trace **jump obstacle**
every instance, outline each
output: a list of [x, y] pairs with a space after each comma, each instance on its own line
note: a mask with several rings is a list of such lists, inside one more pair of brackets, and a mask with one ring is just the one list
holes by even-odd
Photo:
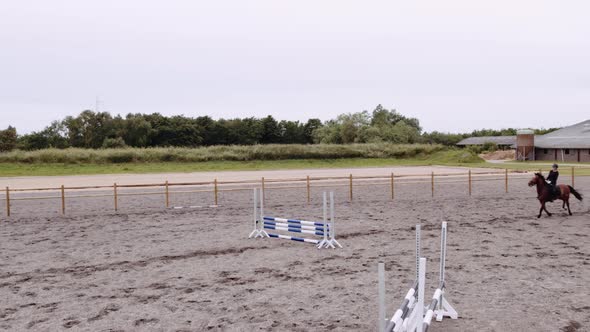
[[[249, 236], [249, 238], [268, 237], [273, 238], [284, 239], [315, 244], [318, 249], [342, 247], [335, 238], [334, 199], [333, 191], [329, 193], [330, 204], [329, 205], [329, 220], [328, 215], [327, 193], [323, 192], [323, 222], [283, 218], [272, 217], [264, 215], [264, 203], [263, 191], [259, 188], [255, 188], [253, 192], [254, 202], [254, 229]], [[268, 233], [266, 229], [271, 230], [320, 236], [321, 240], [319, 239], [296, 237], [280, 234]]]
[[436, 316], [436, 321], [442, 321], [444, 317], [449, 317], [452, 319], [458, 319], [458, 314], [456, 311], [446, 299], [445, 294], [446, 287], [445, 280], [445, 263], [446, 255], [447, 223], [443, 221], [441, 232], [441, 245], [439, 275], [439, 284], [433, 295], [432, 300], [429, 306], [425, 308], [424, 301], [425, 278], [426, 272], [426, 258], [420, 257], [420, 225], [416, 225], [416, 280], [405, 296], [401, 305], [390, 320], [385, 320], [385, 279], [384, 275], [385, 267], [384, 263], [378, 263], [379, 291], [379, 332], [427, 332], [431, 324], [433, 316]]

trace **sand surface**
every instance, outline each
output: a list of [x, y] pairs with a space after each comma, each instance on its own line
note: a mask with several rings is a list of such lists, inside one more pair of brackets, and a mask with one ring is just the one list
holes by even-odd
[[[464, 184], [439, 185], [434, 198], [430, 198], [430, 184], [400, 185], [394, 201], [386, 199], [387, 185], [355, 188], [355, 202], [348, 202], [346, 188], [336, 188], [336, 210], [338, 238], [344, 250], [316, 250], [313, 245], [277, 239], [248, 239], [252, 226], [252, 197], [249, 191], [223, 192], [220, 207], [183, 210], [166, 210], [161, 207], [161, 198], [133, 196], [123, 198], [118, 214], [104, 208], [110, 199], [82, 199], [70, 203], [71, 213], [61, 217], [51, 201], [20, 201], [11, 220], [1, 216], [0, 234], [0, 330], [23, 331], [375, 331], [377, 324], [377, 263], [386, 262], [388, 315], [398, 306], [414, 276], [414, 224], [422, 224], [423, 255], [428, 259], [427, 299], [431, 296], [437, 281], [440, 222], [445, 219], [449, 224], [447, 270], [448, 299], [459, 312], [460, 319], [433, 323], [430, 331], [590, 331], [590, 211], [587, 203], [572, 202], [573, 216], [567, 216], [556, 202], [548, 205], [554, 216], [537, 219], [538, 205], [535, 191], [526, 185], [527, 179], [511, 181], [509, 194], [505, 194], [501, 181], [479, 182], [469, 198]], [[304, 190], [268, 190], [265, 211], [270, 215], [317, 220], [322, 215], [319, 189], [315, 191], [311, 205], [306, 205]], [[579, 177], [575, 183], [582, 193], [590, 194], [590, 178]], [[194, 204], [209, 200], [209, 195], [190, 194], [184, 199]]]

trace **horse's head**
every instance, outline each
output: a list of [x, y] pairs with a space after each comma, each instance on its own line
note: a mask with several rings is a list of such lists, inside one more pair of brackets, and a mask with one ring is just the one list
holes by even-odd
[[535, 186], [536, 185], [542, 181], [544, 182], [545, 180], [544, 176], [540, 173], [535, 173], [535, 176], [528, 182], [529, 187]]

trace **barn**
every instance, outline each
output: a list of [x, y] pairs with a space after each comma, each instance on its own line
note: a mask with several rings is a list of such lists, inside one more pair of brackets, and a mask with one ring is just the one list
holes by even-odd
[[564, 162], [590, 162], [590, 120], [589, 120], [543, 135], [535, 136], [534, 140], [535, 154], [535, 160], [557, 161]]
[[488, 142], [496, 143], [501, 148], [509, 147], [516, 150], [516, 158], [519, 160], [534, 160], [547, 161], [570, 162], [590, 162], [590, 120], [585, 121], [569, 126], [544, 135], [534, 135], [533, 130], [519, 130], [516, 136], [476, 137], [471, 137], [461, 141], [457, 145], [463, 147], [473, 145], [482, 145]]
[[497, 145], [501, 150], [513, 149], [516, 142], [516, 136], [483, 136], [479, 137], [471, 137], [464, 139], [457, 144], [458, 146], [463, 147], [475, 145], [478, 146], [482, 146], [488, 143], [492, 143]]

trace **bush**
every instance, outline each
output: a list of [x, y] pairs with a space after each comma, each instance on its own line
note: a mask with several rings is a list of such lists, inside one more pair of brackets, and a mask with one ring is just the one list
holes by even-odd
[[120, 137], [115, 137], [117, 138], [105, 138], [105, 139], [102, 144], [102, 148], [105, 149], [110, 149], [123, 148], [127, 147], [124, 140]]
[[483, 144], [482, 149], [485, 152], [494, 152], [498, 150], [498, 147], [496, 143], [491, 142], [487, 142]]
[[440, 145], [418, 144], [401, 144], [385, 143], [340, 145], [336, 144], [320, 144], [312, 145], [282, 144], [243, 146], [218, 146], [195, 148], [121, 148], [120, 139], [105, 140], [104, 145], [118, 148], [106, 148], [97, 150], [76, 148], [60, 149], [48, 149], [33, 151], [27, 151], [17, 150], [0, 154], [0, 162], [35, 163], [100, 163], [159, 162], [190, 162], [223, 161], [283, 160], [294, 159], [328, 159], [351, 158], [407, 158], [426, 157], [441, 151], [454, 151], [454, 149]]

